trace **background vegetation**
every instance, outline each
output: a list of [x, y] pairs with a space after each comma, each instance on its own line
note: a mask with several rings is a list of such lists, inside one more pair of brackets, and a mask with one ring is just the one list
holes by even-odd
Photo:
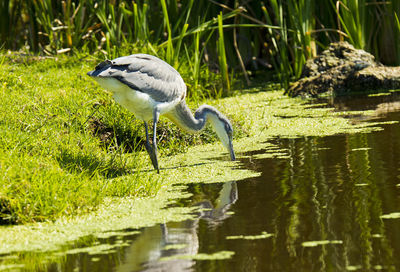
[[[346, 40], [358, 48], [364, 49], [372, 53], [385, 64], [400, 65], [400, 24], [398, 19], [400, 11], [400, 1], [366, 0], [299, 0], [276, 0], [262, 1], [220, 0], [187, 1], [173, 0], [141, 0], [131, 1], [113, 0], [109, 1], [99, 0], [65, 0], [61, 1], [51, 0], [12, 0], [0, 2], [0, 35], [3, 48], [50, 55], [61, 54], [83, 54], [96, 53], [99, 58], [111, 58], [136, 52], [146, 52], [158, 55], [176, 67], [184, 74], [193, 95], [209, 90], [206, 95], [226, 94], [230, 88], [234, 72], [239, 73], [249, 82], [250, 71], [268, 70], [272, 67], [286, 88], [291, 78], [300, 76], [304, 62], [315, 55], [333, 41]], [[220, 72], [221, 76], [211, 83], [207, 80], [211, 75], [203, 69]]]
[[[294, 1], [193, 1], [164, 0], [120, 1], [84, 0], [80, 1], [32, 0], [0, 1], [0, 45], [3, 50], [0, 61], [0, 224], [19, 223], [52, 219], [89, 210], [105, 197], [122, 196], [145, 196], [155, 194], [161, 185], [158, 177], [145, 170], [149, 164], [147, 156], [138, 156], [144, 138], [142, 124], [132, 120], [132, 115], [121, 107], [110, 106], [114, 101], [93, 82], [89, 82], [85, 75], [101, 59], [140, 52], [158, 55], [177, 68], [188, 85], [190, 106], [197, 106], [204, 98], [230, 95], [234, 79], [243, 79], [244, 84], [255, 82], [259, 73], [270, 71], [286, 87], [293, 78], [300, 76], [303, 63], [315, 55], [333, 41], [346, 40], [375, 54], [383, 63], [396, 65], [400, 63], [400, 24], [398, 19], [400, 3], [396, 1]], [[185, 148], [184, 142], [190, 144], [213, 141], [216, 137], [208, 130], [201, 136], [189, 136], [162, 122], [159, 129], [161, 156], [172, 154]], [[246, 134], [237, 120], [233, 120], [236, 136]]]

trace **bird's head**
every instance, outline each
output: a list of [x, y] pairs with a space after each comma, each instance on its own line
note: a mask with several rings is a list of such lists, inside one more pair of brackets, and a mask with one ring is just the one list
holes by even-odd
[[232, 161], [236, 160], [233, 145], [233, 128], [229, 120], [222, 114], [218, 111], [212, 107], [204, 105], [200, 108], [199, 112], [206, 113], [208, 121], [210, 122], [214, 129], [218, 137], [222, 143], [229, 153]]
[[228, 119], [225, 118], [220, 120], [220, 126], [224, 127], [222, 128], [224, 129], [216, 129], [216, 132], [219, 138], [224, 146], [228, 151], [230, 155], [231, 160], [234, 161], [235, 159], [235, 155], [233, 147], [233, 129], [231, 124]]

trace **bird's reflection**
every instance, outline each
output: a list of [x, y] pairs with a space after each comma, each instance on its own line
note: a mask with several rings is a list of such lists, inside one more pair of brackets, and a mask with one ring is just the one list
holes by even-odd
[[[145, 229], [142, 233], [132, 244], [126, 252], [125, 261], [117, 270], [122, 272], [129, 271], [190, 271], [196, 261], [189, 256], [199, 253], [198, 225], [201, 220], [205, 220], [211, 228], [215, 228], [233, 214], [229, 212], [231, 206], [238, 200], [238, 191], [236, 182], [232, 181], [223, 184], [216, 199], [203, 199], [194, 204], [199, 207], [196, 219], [179, 222], [164, 224], [158, 226]], [[203, 185], [206, 186], [222, 186], [220, 185]]]

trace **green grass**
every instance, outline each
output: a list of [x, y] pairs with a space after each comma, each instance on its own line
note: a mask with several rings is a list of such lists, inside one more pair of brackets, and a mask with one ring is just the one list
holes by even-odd
[[[120, 196], [146, 197], [155, 195], [163, 184], [153, 170], [144, 146], [145, 136], [143, 122], [136, 120], [132, 114], [114, 102], [110, 93], [106, 92], [95, 82], [87, 76], [86, 72], [92, 70], [99, 60], [92, 57], [68, 57], [50, 58], [1, 55], [0, 64], [0, 224], [17, 224], [55, 219], [65, 215], [74, 215], [89, 211], [103, 201], [105, 197]], [[158, 127], [160, 157], [184, 152], [190, 145], [212, 142], [217, 139], [209, 127], [201, 135], [191, 135], [180, 130], [170, 122], [162, 118]], [[198, 107], [207, 95], [190, 98], [189, 105], [193, 108]], [[191, 78], [184, 78], [190, 83]], [[183, 72], [184, 77], [190, 74]], [[205, 73], [203, 68], [199, 73]]]
[[[155, 194], [160, 185], [152, 172], [144, 172], [148, 166], [146, 160], [137, 154], [142, 148], [136, 143], [129, 145], [132, 138], [140, 141], [142, 127], [125, 111], [114, 103], [109, 95], [103, 91], [85, 75], [95, 63], [73, 59], [65, 59], [59, 60], [47, 59], [30, 63], [5, 62], [0, 69], [0, 146], [0, 209], [2, 213], [0, 217], [3, 223], [21, 223], [53, 219], [66, 214], [71, 215], [86, 211], [94, 207], [106, 196], [146, 196]], [[110, 139], [104, 139], [104, 135], [95, 135], [95, 126], [109, 126], [107, 131], [113, 135]], [[115, 135], [130, 138], [125, 142], [119, 141]], [[128, 148], [133, 149], [136, 144], [135, 153], [127, 152]], [[128, 174], [130, 179], [121, 179]]]

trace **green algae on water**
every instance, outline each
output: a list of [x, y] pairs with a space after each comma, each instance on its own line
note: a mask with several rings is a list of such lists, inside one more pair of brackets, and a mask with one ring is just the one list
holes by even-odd
[[243, 239], [244, 240], [251, 240], [266, 239], [271, 237], [275, 235], [274, 234], [268, 233], [264, 231], [261, 234], [257, 235], [241, 235], [231, 236], [227, 236], [226, 239], [231, 240]]
[[232, 251], [218, 251], [220, 252], [210, 253], [211, 254], [203, 253], [194, 254], [180, 255], [176, 255], [168, 257], [164, 257], [159, 260], [164, 261], [179, 259], [199, 260], [221, 260], [228, 259], [232, 258], [235, 253]]
[[116, 236], [120, 237], [134, 235], [142, 233], [139, 231], [108, 231], [106, 232], [97, 234], [97, 238], [103, 238], [101, 239], [113, 237]]
[[379, 93], [369, 94], [368, 97], [372, 97], [385, 96], [391, 95], [391, 92], [381, 92], [383, 93]]
[[76, 241], [80, 238], [89, 235], [103, 237], [105, 232], [145, 227], [168, 221], [181, 221], [193, 218], [193, 208], [176, 207], [164, 208], [170, 203], [170, 199], [179, 198], [179, 193], [161, 192], [153, 198], [138, 199], [128, 198], [108, 198], [95, 212], [72, 218], [62, 218], [54, 222], [48, 222], [0, 228], [0, 254], [5, 254], [10, 252], [27, 251], [53, 251], [60, 250], [64, 244]]
[[104, 255], [116, 252], [116, 249], [129, 246], [131, 244], [124, 242], [121, 241], [114, 244], [108, 244], [104, 243], [92, 246], [78, 248], [70, 249], [64, 252], [62, 252], [56, 253], [56, 255], [75, 254], [83, 253], [87, 253], [90, 255], [98, 255], [102, 254]]
[[335, 244], [343, 244], [343, 241], [339, 240], [320, 240], [318, 241], [307, 241], [302, 243], [302, 246], [305, 247], [314, 247], [322, 245]]
[[387, 214], [380, 216], [380, 218], [385, 219], [399, 219], [400, 217], [400, 212], [392, 212], [394, 213]]
[[174, 249], [174, 250], [186, 248], [189, 245], [185, 244], [169, 244], [171, 245], [167, 245], [162, 249], [165, 250], [170, 250]]
[[370, 150], [373, 148], [367, 147], [363, 148], [354, 148], [349, 151], [363, 151]]
[[291, 98], [284, 96], [282, 91], [270, 91], [268, 92], [248, 93], [220, 100], [215, 106], [219, 108], [232, 119], [235, 127], [239, 127], [243, 133], [247, 136], [234, 141], [234, 148], [243, 152], [259, 150], [268, 146], [268, 140], [278, 137], [281, 138], [292, 138], [316, 136], [326, 136], [342, 134], [367, 133], [382, 130], [380, 122], [353, 122], [349, 116], [373, 116], [376, 112], [372, 110], [366, 111], [351, 111], [339, 112], [327, 107], [316, 107], [308, 104], [308, 101], [300, 98]]

